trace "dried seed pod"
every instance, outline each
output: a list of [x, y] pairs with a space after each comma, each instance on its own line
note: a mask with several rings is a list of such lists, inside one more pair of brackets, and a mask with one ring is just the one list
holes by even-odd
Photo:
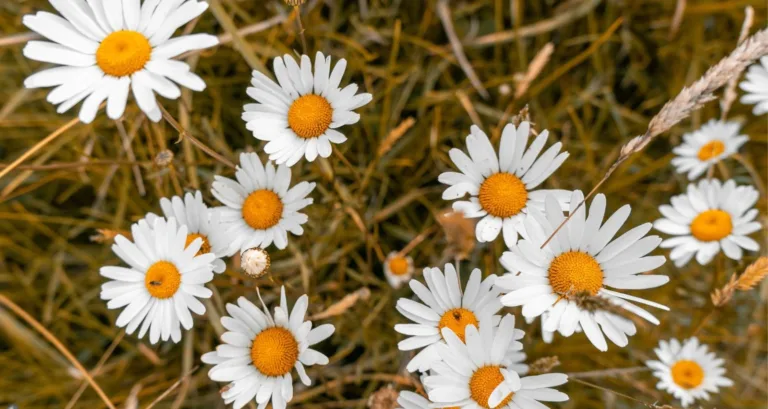
[[264, 250], [260, 248], [252, 248], [245, 251], [241, 256], [241, 266], [247, 275], [253, 278], [259, 278], [268, 272], [271, 264], [271, 260], [269, 254]]
[[156, 156], [154, 161], [156, 166], [163, 168], [166, 167], [173, 161], [174, 155], [172, 151], [165, 149], [167, 150], [160, 151]]
[[397, 404], [397, 400], [399, 393], [390, 385], [381, 388], [372, 394], [370, 396], [367, 403], [367, 407], [371, 409], [394, 409], [400, 405]]

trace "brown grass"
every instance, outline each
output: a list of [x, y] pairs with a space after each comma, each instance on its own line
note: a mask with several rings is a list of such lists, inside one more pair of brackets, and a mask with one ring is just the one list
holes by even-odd
[[[218, 34], [221, 47], [183, 56], [209, 84], [203, 93], [186, 92], [180, 101], [163, 101], [167, 120], [154, 125], [132, 104], [119, 125], [102, 115], [88, 126], [73, 121], [75, 111], [60, 116], [45, 100], [46, 91], [22, 89], [23, 79], [43, 66], [22, 57], [23, 43], [33, 38], [20, 23], [22, 15], [51, 6], [44, 0], [0, 1], [0, 293], [37, 321], [69, 352], [117, 408], [136, 408], [224, 408], [219, 384], [210, 381], [198, 357], [218, 345], [224, 305], [242, 296], [255, 300], [257, 287], [268, 304], [275, 301], [283, 284], [291, 301], [308, 292], [311, 315], [335, 312], [319, 323], [334, 323], [337, 333], [318, 347], [331, 358], [328, 366], [311, 368], [312, 387], [296, 386], [292, 409], [364, 408], [371, 394], [390, 384], [396, 389], [420, 390], [419, 378], [402, 372], [409, 354], [398, 351], [394, 324], [406, 321], [393, 309], [397, 298], [413, 296], [407, 286], [393, 291], [384, 279], [381, 263], [385, 255], [417, 242], [409, 252], [418, 269], [460, 260], [462, 274], [478, 266], [486, 275], [503, 273], [497, 259], [505, 249], [501, 241], [482, 245], [472, 241], [473, 222], [447, 214], [437, 175], [453, 168], [447, 153], [451, 147], [462, 147], [471, 123], [477, 123], [497, 141], [504, 124], [526, 118], [564, 143], [571, 156], [544, 187], [590, 190], [621, 155], [620, 147], [634, 136], [647, 134], [649, 121], [658, 137], [626, 158], [599, 190], [608, 195], [609, 211], [629, 202], [634, 209], [626, 228], [660, 218], [657, 208], [688, 183], [669, 166], [670, 152], [683, 134], [722, 114], [712, 96], [747, 59], [706, 71], [737, 48], [746, 4], [754, 8], [754, 27], [765, 27], [768, 7], [760, 0], [687, 0], [676, 35], [669, 41], [676, 3], [666, 0], [616, 2], [595, 0], [541, 1], [470, 0], [459, 2], [368, 0], [346, 1], [307, 0], [298, 11], [280, 1], [211, 0], [211, 9], [184, 30]], [[229, 176], [240, 151], [260, 151], [263, 145], [250, 135], [240, 118], [252, 69], [270, 72], [272, 57], [305, 50], [317, 51], [348, 60], [346, 80], [375, 95], [358, 125], [341, 128], [349, 139], [328, 160], [295, 165], [292, 179], [318, 182], [304, 236], [291, 238], [286, 251], [271, 250], [271, 273], [255, 280], [242, 272], [236, 259], [210, 284], [215, 294], [180, 344], [150, 345], [113, 327], [117, 315], [99, 299], [99, 266], [119, 262], [109, 249], [109, 238], [149, 212], [159, 212], [158, 199], [198, 188], [213, 206], [210, 187], [214, 173]], [[659, 314], [660, 327], [636, 320], [638, 331], [626, 348], [600, 353], [580, 334], [548, 344], [541, 342], [539, 321], [527, 326], [519, 316], [530, 364], [558, 356], [561, 365], [551, 370], [571, 374], [573, 380], [561, 388], [572, 400], [551, 408], [592, 408], [679, 407], [672, 397], [655, 389], [656, 380], [641, 368], [660, 339], [697, 335], [723, 358], [735, 386], [713, 396], [703, 407], [764, 408], [766, 400], [766, 292], [761, 283], [712, 313], [710, 294], [729, 283], [725, 272], [742, 271], [760, 255], [747, 253], [741, 263], [721, 258], [711, 266], [665, 264], [658, 272], [672, 277], [670, 284], [641, 294], [672, 308]], [[22, 409], [107, 407], [100, 396], [86, 379], [54, 344], [14, 311], [0, 306], [0, 405], [15, 403]], [[729, 160], [713, 174], [764, 187], [768, 168], [768, 124], [737, 101], [727, 113], [752, 138], [737, 161]], [[533, 57], [551, 43], [555, 49], [520, 98], [513, 97], [520, 74], [538, 71]], [[690, 96], [675, 112], [663, 105], [678, 94]], [[702, 76], [722, 78], [705, 86], [695, 81]], [[766, 252], [766, 230], [754, 235]], [[343, 301], [367, 288], [370, 296]], [[766, 223], [766, 198], [757, 204]], [[665, 120], [650, 120], [662, 110]], [[744, 53], [754, 42], [743, 42]]]

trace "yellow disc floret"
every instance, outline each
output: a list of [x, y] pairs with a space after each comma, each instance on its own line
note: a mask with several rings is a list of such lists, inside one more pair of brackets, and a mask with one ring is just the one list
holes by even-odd
[[726, 237], [731, 234], [733, 228], [731, 215], [723, 210], [714, 209], [705, 211], [696, 216], [692, 222], [690, 227], [691, 233], [695, 238], [701, 241], [717, 241]]
[[192, 233], [187, 235], [186, 239], [185, 248], [189, 247], [192, 242], [198, 238], [202, 239], [202, 244], [199, 250], [196, 255], [206, 254], [211, 252], [211, 247], [209, 242], [206, 236], [198, 233]]
[[257, 334], [253, 341], [251, 348], [251, 357], [253, 365], [264, 375], [274, 377], [282, 376], [290, 372], [294, 366], [298, 358], [299, 354], [298, 344], [295, 338], [289, 330], [281, 327], [270, 327]]
[[702, 384], [704, 377], [704, 372], [701, 366], [696, 362], [689, 360], [679, 360], [671, 368], [671, 374], [674, 382], [679, 386], [685, 389], [692, 389], [697, 387]]
[[283, 204], [280, 198], [275, 192], [265, 189], [254, 191], [247, 197], [242, 206], [242, 215], [247, 224], [254, 229], [259, 230], [264, 230], [272, 227], [278, 224], [282, 216], [283, 210]]
[[714, 140], [707, 143], [701, 147], [698, 153], [698, 158], [702, 161], [706, 161], [710, 159], [718, 156], [722, 154], [725, 150], [725, 144], [718, 140]]
[[302, 138], [307, 139], [318, 137], [322, 135], [329, 127], [332, 121], [333, 113], [333, 109], [328, 100], [321, 96], [312, 94], [307, 94], [296, 99], [289, 108], [288, 115], [288, 124], [295, 134]]
[[407, 258], [399, 255], [396, 255], [389, 260], [388, 265], [390, 271], [393, 275], [400, 276], [406, 275], [409, 271], [409, 264]]
[[577, 251], [571, 251], [559, 255], [553, 259], [548, 270], [549, 281], [555, 293], [564, 296], [586, 292], [593, 296], [597, 294], [602, 287], [603, 283], [603, 273], [599, 264], [591, 255]]
[[152, 297], [162, 299], [171, 298], [179, 289], [181, 282], [181, 275], [176, 267], [173, 263], [166, 261], [159, 261], [150, 266], [145, 275], [145, 285]]
[[142, 34], [135, 31], [123, 30], [111, 33], [105, 38], [101, 42], [96, 52], [96, 60], [97, 64], [105, 74], [116, 77], [129, 76], [144, 68], [147, 62], [151, 59], [152, 47], [148, 39]]
[[488, 401], [493, 391], [505, 380], [499, 366], [490, 365], [482, 367], [475, 371], [470, 380], [469, 386], [471, 398], [479, 405], [486, 409], [493, 409], [506, 406], [513, 397], [514, 393], [511, 393], [502, 400], [503, 401], [493, 408], [488, 405]]
[[441, 330], [446, 327], [450, 329], [464, 342], [465, 340], [465, 330], [467, 325], [472, 325], [478, 328], [478, 320], [473, 312], [465, 308], [454, 308], [445, 312], [441, 318], [438, 325], [438, 329]]
[[528, 198], [528, 193], [524, 184], [516, 175], [503, 172], [494, 174], [487, 178], [480, 187], [478, 197], [480, 204], [485, 211], [494, 216], [502, 218], [510, 217], [518, 214], [526, 205]]

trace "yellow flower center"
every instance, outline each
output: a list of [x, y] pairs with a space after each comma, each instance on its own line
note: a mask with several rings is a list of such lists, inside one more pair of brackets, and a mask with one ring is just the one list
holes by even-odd
[[698, 153], [698, 158], [702, 161], [706, 161], [721, 154], [725, 151], [725, 147], [724, 143], [718, 140], [714, 140], [707, 143], [701, 147]]
[[701, 241], [717, 241], [728, 236], [733, 229], [731, 216], [727, 212], [720, 210], [714, 209], [702, 212], [693, 220], [690, 227], [692, 235], [697, 239]]
[[271, 190], [263, 189], [252, 192], [245, 200], [242, 207], [242, 214], [244, 219], [249, 226], [257, 230], [264, 230], [272, 227], [278, 224], [282, 216], [283, 210], [283, 203], [277, 194]]
[[515, 175], [503, 172], [494, 174], [487, 178], [480, 187], [478, 197], [481, 205], [485, 211], [494, 216], [502, 218], [510, 217], [516, 215], [525, 207], [528, 197], [528, 193], [523, 182]]
[[588, 254], [577, 251], [571, 251], [559, 255], [552, 261], [548, 270], [548, 275], [550, 284], [555, 292], [560, 295], [567, 295], [587, 292], [594, 297], [603, 286], [603, 273], [599, 264], [593, 257]]
[[159, 261], [150, 266], [145, 275], [145, 285], [152, 297], [162, 299], [171, 298], [176, 293], [180, 286], [181, 282], [181, 276], [177, 268], [173, 263], [166, 261]]
[[290, 372], [297, 360], [299, 355], [299, 347], [295, 338], [289, 330], [281, 327], [270, 327], [260, 332], [254, 339], [251, 348], [251, 358], [254, 366], [264, 375], [274, 377], [282, 376]]
[[704, 371], [698, 363], [688, 360], [681, 360], [672, 365], [671, 372], [673, 380], [677, 385], [685, 389], [692, 389], [698, 387], [703, 382], [704, 376]]
[[104, 73], [116, 77], [128, 76], [144, 68], [145, 64], [151, 59], [152, 47], [148, 39], [142, 34], [135, 31], [124, 30], [114, 32], [108, 35], [100, 44], [96, 52], [96, 61], [98, 65]]
[[311, 94], [307, 94], [296, 99], [292, 104], [288, 112], [288, 123], [290, 127], [299, 137], [307, 139], [318, 137], [324, 133], [329, 127], [332, 121], [333, 109], [329, 102], [322, 96]]
[[475, 371], [470, 380], [469, 386], [471, 397], [477, 404], [486, 409], [491, 409], [506, 406], [514, 396], [514, 393], [511, 393], [503, 399], [501, 403], [493, 408], [488, 405], [488, 400], [496, 387], [504, 381], [504, 379], [499, 366], [490, 365], [482, 367]]
[[405, 257], [397, 255], [399, 256], [395, 256], [389, 260], [389, 269], [392, 274], [397, 276], [401, 276], [406, 275], [409, 271], [409, 265], [408, 261]]
[[186, 239], [185, 248], [189, 247], [189, 246], [195, 239], [200, 238], [202, 239], [202, 244], [199, 250], [196, 255], [206, 254], [211, 252], [211, 247], [209, 242], [206, 236], [198, 233], [192, 233], [187, 235]]
[[478, 320], [473, 312], [464, 308], [455, 308], [445, 312], [439, 321], [438, 328], [440, 331], [446, 327], [452, 330], [461, 340], [463, 343], [465, 340], [465, 332], [466, 326], [471, 324], [476, 327], [478, 326]]

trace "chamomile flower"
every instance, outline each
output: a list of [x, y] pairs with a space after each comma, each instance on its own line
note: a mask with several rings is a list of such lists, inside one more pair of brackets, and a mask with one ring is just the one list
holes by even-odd
[[449, 327], [443, 328], [441, 332], [446, 342], [435, 346], [442, 361], [434, 364], [430, 375], [425, 377], [423, 382], [428, 392], [429, 400], [435, 403], [432, 407], [457, 407], [463, 409], [499, 409], [503, 408], [518, 409], [537, 409], [545, 407], [540, 401], [549, 402], [561, 402], [569, 400], [567, 395], [551, 387], [567, 383], [567, 375], [556, 373], [521, 378], [518, 373], [505, 364], [504, 359], [508, 345], [514, 337], [515, 317], [509, 314], [504, 316], [498, 326], [481, 325], [479, 329], [471, 325], [466, 326], [464, 343]]
[[543, 324], [545, 331], [558, 331], [566, 337], [572, 335], [579, 325], [594, 346], [603, 352], [608, 349], [603, 333], [615, 344], [622, 347], [628, 344], [627, 336], [635, 335], [636, 329], [633, 322], [609, 311], [615, 308], [623, 309], [636, 314], [655, 324], [660, 323], [655, 317], [630, 301], [637, 302], [665, 310], [669, 308], [657, 303], [608, 289], [638, 290], [658, 287], [669, 281], [668, 276], [639, 274], [657, 268], [665, 262], [665, 256], [646, 256], [662, 242], [658, 236], [643, 237], [651, 230], [651, 222], [632, 229], [615, 239], [613, 238], [630, 215], [630, 205], [624, 205], [603, 224], [606, 202], [605, 195], [597, 195], [592, 202], [587, 216], [586, 205], [575, 209], [583, 199], [583, 194], [576, 190], [570, 198], [572, 218], [542, 249], [543, 244], [565, 218], [557, 200], [551, 196], [546, 197], [545, 214], [533, 209], [525, 221], [526, 238], [501, 256], [501, 264], [510, 272], [497, 279], [495, 285], [507, 291], [500, 301], [506, 306], [521, 306], [524, 317], [536, 317], [548, 311], [548, 316]]
[[188, 64], [172, 59], [186, 52], [218, 45], [217, 37], [207, 34], [194, 34], [171, 38], [176, 30], [202, 14], [208, 7], [208, 2], [193, 0], [144, 0], [142, 5], [139, 0], [108, 1], [104, 0], [48, 0], [61, 16], [43, 11], [23, 17], [24, 25], [51, 41], [29, 41], [23, 51], [26, 57], [34, 60], [59, 65], [31, 75], [24, 81], [27, 88], [56, 87], [48, 94], [47, 101], [58, 106], [57, 112], [63, 113], [84, 100], [78, 118], [85, 123], [92, 123], [102, 102], [107, 101], [107, 115], [115, 120], [123, 115], [131, 91], [139, 107], [154, 122], [161, 120], [161, 113], [154, 93], [170, 99], [176, 99], [182, 94], [177, 84], [195, 91], [202, 91], [206, 86], [203, 80], [191, 71]]
[[242, 117], [247, 127], [257, 139], [268, 141], [264, 149], [275, 163], [292, 166], [304, 156], [310, 163], [318, 157], [328, 158], [332, 152], [332, 144], [344, 143], [347, 139], [338, 129], [342, 126], [357, 123], [361, 116], [353, 111], [367, 104], [373, 99], [370, 93], [357, 94], [358, 84], [351, 84], [341, 89], [340, 84], [348, 62], [342, 58], [332, 69], [331, 58], [317, 52], [313, 66], [309, 56], [302, 54], [299, 65], [290, 54], [275, 58], [273, 67], [278, 84], [259, 71], [253, 71], [252, 86], [246, 93], [258, 103], [245, 105]]
[[718, 162], [727, 157], [737, 152], [742, 145], [748, 141], [749, 137], [745, 135], [740, 135], [740, 124], [732, 121], [724, 121], [712, 119], [697, 130], [683, 135], [683, 143], [672, 150], [677, 156], [670, 162], [675, 166], [678, 173], [687, 173], [689, 180], [694, 180], [703, 174]]
[[755, 115], [761, 115], [768, 112], [768, 56], [763, 56], [760, 61], [749, 68], [746, 74], [746, 79], [740, 83], [740, 88], [747, 93], [741, 97], [740, 102], [744, 104], [755, 104], [752, 112]]
[[398, 324], [393, 327], [396, 331], [409, 337], [399, 343], [398, 348], [404, 352], [424, 348], [407, 364], [407, 371], [412, 372], [417, 370], [424, 372], [430, 369], [432, 363], [440, 359], [435, 348], [444, 339], [439, 331], [443, 328], [451, 328], [458, 337], [463, 340], [465, 327], [478, 325], [481, 319], [489, 319], [497, 323], [498, 317], [494, 315], [503, 307], [499, 301], [499, 292], [492, 287], [496, 276], [492, 275], [481, 281], [481, 273], [479, 269], [473, 270], [462, 295], [458, 275], [453, 265], [445, 264], [445, 275], [437, 268], [424, 268], [423, 273], [427, 286], [414, 279], [408, 283], [421, 302], [405, 298], [398, 299], [396, 308], [402, 315], [415, 323], [409, 324]]
[[308, 217], [299, 211], [313, 202], [312, 198], [305, 197], [315, 188], [315, 183], [301, 182], [289, 189], [292, 170], [283, 164], [276, 168], [270, 161], [263, 165], [256, 153], [242, 153], [235, 175], [237, 181], [216, 175], [212, 187], [212, 194], [226, 206], [218, 208], [222, 222], [228, 225], [225, 235], [231, 241], [227, 253], [231, 255], [238, 251], [242, 252], [255, 247], [265, 249], [273, 243], [280, 249], [287, 247], [287, 232], [298, 236], [303, 234], [302, 224], [307, 223]]
[[444, 172], [437, 178], [440, 182], [449, 186], [442, 195], [444, 200], [456, 200], [467, 194], [471, 196], [469, 201], [464, 200], [453, 202], [453, 209], [462, 212], [468, 218], [483, 218], [476, 225], [475, 231], [478, 242], [489, 242], [495, 240], [501, 231], [508, 247], [515, 246], [524, 216], [532, 208], [543, 209], [544, 199], [547, 194], [555, 195], [565, 210], [570, 193], [563, 190], [545, 190], [536, 188], [558, 169], [568, 156], [567, 152], [560, 152], [563, 143], [557, 142], [539, 156], [548, 137], [548, 130], [542, 131], [526, 149], [530, 132], [529, 122], [522, 122], [518, 128], [511, 124], [506, 125], [502, 133], [498, 156], [486, 134], [476, 126], [471, 126], [471, 134], [465, 139], [469, 156], [459, 149], [453, 147], [448, 154], [460, 172]]
[[708, 264], [721, 249], [727, 257], [736, 260], [741, 260], [743, 253], [742, 249], [753, 251], [759, 251], [759, 243], [746, 236], [761, 229], [761, 224], [754, 220], [758, 214], [758, 210], [753, 207], [759, 197], [759, 193], [751, 186], [737, 186], [733, 180], [728, 180], [722, 185], [720, 181], [704, 179], [697, 184], [689, 184], [686, 193], [671, 198], [671, 205], [662, 205], [659, 209], [664, 217], [653, 224], [657, 230], [675, 236], [661, 242], [661, 248], [672, 248], [670, 257], [678, 268], [688, 263], [694, 256], [701, 265]]
[[150, 343], [155, 344], [160, 340], [178, 342], [181, 338], [181, 328], [190, 329], [194, 326], [191, 311], [199, 315], [205, 314], [205, 307], [197, 298], [211, 298], [212, 292], [204, 285], [213, 279], [212, 263], [216, 257], [213, 253], [198, 254], [203, 242], [200, 237], [187, 244], [188, 231], [186, 226], [177, 227], [176, 219], [157, 218], [151, 227], [144, 219], [132, 226], [133, 243], [120, 234], [116, 238], [111, 250], [130, 267], [105, 266], [100, 269], [100, 274], [111, 280], [103, 284], [100, 296], [104, 300], [108, 300], [107, 307], [111, 309], [124, 308], [115, 322], [118, 327], [126, 327], [126, 333], [131, 334], [140, 326], [139, 339], [149, 332]]
[[336, 328], [330, 324], [325, 324], [313, 329], [312, 322], [304, 320], [308, 305], [308, 298], [305, 294], [298, 299], [292, 310], [288, 308], [284, 286], [281, 290], [281, 300], [273, 315], [263, 305], [263, 312], [255, 305], [242, 296], [237, 300], [237, 304], [226, 304], [228, 315], [222, 318], [220, 323], [228, 330], [221, 338], [224, 344], [218, 346], [216, 350], [202, 355], [203, 363], [215, 365], [209, 372], [209, 378], [219, 382], [230, 382], [229, 388], [221, 394], [226, 404], [232, 403], [235, 409], [240, 409], [255, 399], [259, 409], [264, 409], [270, 401], [274, 409], [284, 409], [293, 396], [293, 383], [291, 373], [294, 368], [303, 384], [308, 386], [312, 383], [305, 370], [305, 366], [325, 365], [329, 362], [328, 357], [310, 347], [330, 337]]
[[653, 373], [659, 380], [657, 388], [661, 390], [666, 390], [680, 400], [683, 407], [687, 407], [698, 399], [708, 400], [711, 393], [717, 393], [720, 387], [729, 387], [733, 385], [733, 381], [725, 377], [724, 360], [716, 357], [714, 353], [709, 351], [707, 346], [702, 344], [694, 337], [687, 340], [682, 344], [676, 339], [672, 339], [668, 342], [663, 340], [655, 350], [659, 360], [646, 361], [646, 365], [654, 371]]
[[[200, 190], [193, 193], [187, 193], [183, 199], [177, 195], [170, 199], [162, 198], [160, 204], [163, 214], [167, 218], [175, 218], [180, 225], [187, 227], [188, 232], [186, 240], [188, 246], [197, 238], [203, 239], [199, 252], [201, 254], [212, 253], [217, 257], [213, 262], [213, 272], [222, 273], [226, 268], [226, 263], [221, 259], [228, 254], [225, 253], [229, 243], [224, 234], [224, 226], [217, 211], [210, 210], [203, 201]], [[151, 226], [159, 216], [149, 212], [145, 217]]]
[[390, 252], [385, 259], [383, 268], [385, 276], [388, 282], [393, 288], [397, 289], [404, 283], [408, 282], [413, 275], [414, 269], [413, 259], [408, 256], [402, 255], [398, 252]]

